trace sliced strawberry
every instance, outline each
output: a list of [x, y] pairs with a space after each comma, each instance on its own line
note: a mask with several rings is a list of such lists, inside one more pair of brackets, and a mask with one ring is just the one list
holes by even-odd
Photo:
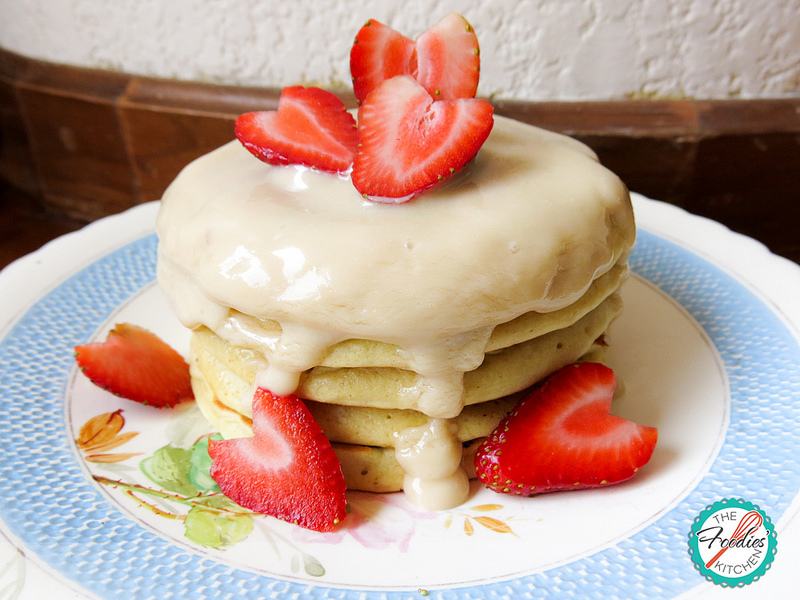
[[369, 95], [359, 110], [359, 133], [361, 143], [353, 163], [352, 181], [357, 190], [366, 197], [379, 202], [396, 203], [403, 202], [450, 177], [474, 157], [488, 136], [493, 126], [493, 108], [487, 101], [475, 98], [435, 101], [411, 76], [399, 76], [385, 81]]
[[87, 377], [95, 384], [121, 397], [160, 408], [174, 406], [181, 401], [194, 399], [190, 381], [189, 366], [179, 354], [156, 335], [138, 326], [127, 323], [117, 324], [104, 341], [75, 346], [76, 361]]
[[225, 495], [242, 506], [257, 512], [267, 514], [318, 531], [331, 531], [346, 515], [345, 483], [340, 464], [328, 440], [302, 401], [295, 396], [277, 396], [259, 387], [253, 398], [253, 437], [209, 441], [209, 453], [212, 459], [211, 475]]
[[355, 120], [338, 97], [332, 93], [315, 87], [291, 86], [282, 90], [277, 111], [263, 111], [246, 113], [236, 118], [235, 135], [250, 152], [265, 162], [278, 165], [297, 164], [331, 172], [342, 172], [350, 168], [358, 141]]
[[419, 83], [436, 99], [472, 98], [476, 95], [480, 73], [480, 57], [477, 37], [471, 25], [458, 13], [451, 13], [418, 37], [416, 41], [417, 58], [417, 70], [414, 74]]
[[415, 42], [391, 28], [376, 20], [370, 20], [361, 29], [357, 35], [350, 53], [350, 66], [354, 92], [358, 101], [362, 102], [372, 90], [385, 80], [400, 75], [414, 74], [416, 66], [416, 53]]
[[613, 371], [601, 364], [585, 362], [567, 366], [552, 375], [528, 395], [481, 445], [475, 456], [475, 465], [479, 478], [484, 485], [497, 492], [524, 495], [606, 486], [627, 480], [649, 461], [657, 441], [657, 428], [644, 426], [609, 413], [616, 383]]
[[476, 95], [480, 72], [479, 45], [474, 30], [464, 17], [456, 13], [450, 13], [435, 25], [423, 33], [414, 41], [378, 21], [370, 20], [358, 32], [350, 56], [350, 66], [355, 96], [361, 102], [385, 80], [400, 75], [412, 75], [436, 99], [472, 98]]

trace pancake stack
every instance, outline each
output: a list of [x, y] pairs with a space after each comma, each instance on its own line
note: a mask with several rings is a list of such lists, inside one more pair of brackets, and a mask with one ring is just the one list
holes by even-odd
[[[413, 408], [414, 398], [413, 390], [422, 376], [411, 369], [396, 347], [379, 342], [349, 340], [336, 345], [320, 364], [304, 372], [296, 392], [303, 399], [331, 442], [340, 460], [348, 489], [376, 492], [403, 490], [404, 472], [394, 455], [399, 433], [410, 428], [424, 427], [433, 418]], [[448, 420], [463, 448], [462, 466], [469, 477], [473, 478], [472, 456], [479, 443], [519, 401], [519, 393], [561, 367], [581, 359], [601, 361], [606, 347], [606, 331], [623, 306], [617, 290], [627, 272], [624, 266], [618, 266], [597, 281], [577, 303], [553, 313], [528, 313], [510, 322], [498, 325], [491, 336], [483, 363], [476, 369], [464, 374], [465, 406], [458, 415]], [[192, 334], [190, 363], [196, 399], [206, 417], [227, 438], [252, 435], [250, 401], [258, 372], [266, 367], [266, 358], [257, 351], [231, 345], [204, 326]]]
[[414, 502], [433, 509], [454, 506], [466, 499], [473, 451], [517, 402], [522, 392], [562, 366], [583, 359], [601, 360], [609, 326], [622, 309], [619, 290], [628, 275], [627, 258], [634, 244], [635, 228], [628, 190], [585, 146], [569, 138], [496, 116], [492, 134], [471, 164], [445, 184], [403, 206], [374, 205], [360, 197], [344, 177], [301, 168], [264, 166], [234, 141], [188, 165], [164, 195], [158, 221], [159, 245], [158, 278], [178, 317], [193, 330], [190, 361], [196, 397], [205, 416], [226, 438], [251, 435], [251, 402], [255, 385], [303, 398], [337, 451], [348, 488], [376, 492], [404, 490]]

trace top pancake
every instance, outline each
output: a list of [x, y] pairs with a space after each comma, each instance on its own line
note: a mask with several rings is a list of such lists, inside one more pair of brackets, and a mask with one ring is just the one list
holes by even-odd
[[[471, 164], [444, 185], [401, 206], [377, 205], [362, 199], [347, 178], [296, 167], [273, 167], [257, 161], [236, 141], [189, 164], [165, 193], [159, 217], [159, 280], [183, 323], [192, 328], [204, 325], [235, 346], [255, 347], [267, 357], [268, 367], [258, 382], [279, 394], [296, 390], [301, 373], [322, 362], [336, 344], [351, 339], [372, 340], [400, 348], [413, 370], [428, 379], [431, 391], [426, 412], [443, 416], [458, 413], [452, 389], [463, 373], [480, 366], [495, 327], [531, 312], [545, 313], [565, 308], [583, 296], [597, 278], [624, 262], [634, 242], [635, 230], [629, 197], [624, 185], [585, 146], [569, 138], [497, 116], [492, 134]], [[278, 324], [271, 334], [261, 327], [267, 321]]]

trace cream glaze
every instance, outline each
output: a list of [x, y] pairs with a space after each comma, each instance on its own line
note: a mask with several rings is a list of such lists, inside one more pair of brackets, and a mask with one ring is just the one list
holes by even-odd
[[[157, 223], [159, 238], [158, 280], [187, 328], [205, 325], [230, 343], [258, 350], [265, 355], [269, 366], [260, 373], [256, 383], [282, 395], [294, 391], [301, 372], [317, 364], [332, 345], [346, 339], [371, 339], [398, 345], [422, 378], [424, 390], [415, 408], [435, 418], [456, 416], [463, 406], [463, 373], [480, 366], [492, 327], [530, 311], [549, 312], [571, 304], [585, 292], [593, 280], [627, 257], [634, 242], [635, 231], [628, 191], [618, 178], [599, 163], [591, 150], [573, 139], [496, 116], [493, 132], [474, 160], [450, 181], [401, 206], [376, 204], [361, 198], [346, 176], [326, 174], [300, 167], [271, 167], [252, 157], [236, 140], [190, 163], [165, 192]], [[230, 316], [233, 307], [244, 315]]]
[[430, 419], [426, 425], [407, 428], [397, 434], [396, 457], [405, 474], [403, 488], [406, 495], [412, 503], [433, 510], [443, 510], [461, 503], [467, 498], [469, 490], [469, 478], [461, 465], [462, 453], [462, 446], [457, 437], [457, 431], [454, 424], [446, 419]]

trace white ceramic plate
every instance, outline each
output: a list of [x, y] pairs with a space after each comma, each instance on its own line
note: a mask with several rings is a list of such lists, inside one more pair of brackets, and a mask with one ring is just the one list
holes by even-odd
[[[719, 593], [721, 588], [703, 580], [689, 557], [687, 539], [692, 522], [707, 505], [723, 498], [741, 498], [759, 505], [775, 522], [780, 544], [772, 569], [747, 589], [760, 595], [790, 585], [792, 568], [781, 567], [796, 546], [794, 522], [800, 478], [798, 420], [800, 408], [800, 267], [773, 255], [757, 242], [665, 204], [634, 196], [640, 234], [631, 262], [635, 273], [624, 290], [626, 310], [614, 326], [610, 363], [626, 387], [613, 412], [660, 429], [659, 443], [651, 463], [632, 481], [612, 488], [519, 499], [494, 494], [475, 485], [467, 504], [436, 514], [409, 507], [401, 495], [348, 494], [351, 511], [342, 530], [332, 535], [309, 532], [266, 517], [231, 512], [222, 500], [196, 496], [203, 480], [167, 476], [189, 466], [191, 447], [208, 428], [190, 406], [175, 412], [154, 410], [116, 398], [91, 385], [73, 366], [73, 345], [103, 338], [114, 323], [128, 321], [152, 329], [185, 354], [188, 334], [174, 318], [154, 279], [156, 239], [152, 232], [157, 204], [144, 205], [59, 239], [0, 273], [0, 430], [2, 434], [0, 517], [7, 542], [0, 557], [0, 598], [42, 598], [44, 593], [105, 598], [222, 598], [233, 597], [406, 598], [548, 597], [657, 598]], [[82, 428], [91, 420], [107, 423], [104, 432], [112, 443], [93, 448], [81, 440]]]

